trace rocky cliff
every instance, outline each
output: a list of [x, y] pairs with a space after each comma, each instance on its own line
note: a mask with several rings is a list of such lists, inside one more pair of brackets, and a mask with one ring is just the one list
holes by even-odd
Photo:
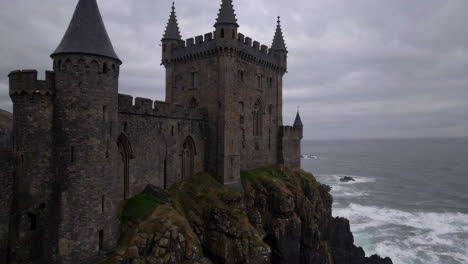
[[393, 262], [388, 258], [383, 259], [377, 256], [366, 257], [362, 249], [355, 246], [348, 220], [332, 217], [332, 197], [329, 193], [330, 188], [317, 182], [314, 176], [298, 169], [279, 167], [242, 171], [244, 194], [229, 191], [207, 174], [199, 174], [189, 180], [171, 188], [168, 194], [149, 186], [145, 192], [128, 201], [122, 213], [122, 230], [124, 234], [117, 251], [104, 262], [108, 263], [135, 264], [160, 263], [217, 263], [236, 264], [240, 263], [263, 264], [271, 263], [278, 264], [388, 264]]

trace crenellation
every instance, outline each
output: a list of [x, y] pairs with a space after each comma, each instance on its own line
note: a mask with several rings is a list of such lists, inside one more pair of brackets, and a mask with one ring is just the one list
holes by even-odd
[[186, 47], [189, 47], [194, 46], [194, 38], [190, 38], [186, 40]]
[[260, 43], [257, 41], [253, 41], [253, 46], [252, 46], [255, 51], [259, 51], [259, 49]]
[[205, 42], [212, 41], [213, 39], [213, 32], [209, 32], [209, 33], [204, 34]]
[[144, 98], [135, 98], [135, 102], [133, 105], [133, 97], [128, 95], [119, 94], [119, 104], [118, 109], [119, 113], [129, 113], [139, 115], [143, 115], [166, 118], [177, 119], [185, 119], [202, 120], [206, 120], [206, 109], [202, 107], [191, 107], [186, 105], [176, 104], [170, 104], [166, 102], [158, 101], [154, 101], [150, 99]]
[[51, 71], [46, 71], [46, 80], [38, 80], [38, 72], [35, 70], [21, 70], [23, 71], [16, 70], [18, 71], [13, 71], [8, 75], [9, 79], [10, 89], [10, 96], [25, 94], [32, 95], [49, 95], [53, 93], [54, 85], [54, 78], [55, 74]]
[[195, 43], [196, 45], [201, 44], [205, 43], [204, 42], [204, 36], [202, 35], [198, 35], [200, 36], [196, 36], [195, 39]]

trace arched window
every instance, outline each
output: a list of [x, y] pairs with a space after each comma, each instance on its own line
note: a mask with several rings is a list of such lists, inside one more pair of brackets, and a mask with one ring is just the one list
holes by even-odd
[[253, 135], [256, 136], [261, 136], [263, 131], [263, 121], [264, 107], [261, 98], [259, 98], [254, 105], [253, 112]]
[[108, 70], [107, 65], [107, 63], [104, 63], [103, 66], [102, 72], [105, 74], [107, 74]]
[[119, 177], [121, 177], [123, 182], [123, 195], [124, 201], [128, 199], [130, 195], [130, 191], [129, 168], [129, 162], [133, 157], [133, 151], [131, 147], [130, 143], [127, 137], [123, 134], [121, 134], [118, 139], [117, 146], [118, 144], [118, 149], [120, 156], [120, 160], [118, 168], [119, 170]]
[[194, 174], [194, 158], [196, 154], [196, 150], [194, 142], [192, 138], [191, 137], [187, 137], [184, 142], [182, 146], [182, 179], [187, 179], [193, 176]]
[[220, 37], [223, 38], [225, 37], [225, 33], [224, 29], [221, 29], [220, 33]]

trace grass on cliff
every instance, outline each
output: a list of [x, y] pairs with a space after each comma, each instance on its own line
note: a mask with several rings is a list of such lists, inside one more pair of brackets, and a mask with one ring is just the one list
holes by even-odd
[[183, 182], [172, 187], [170, 191], [173, 206], [175, 208], [189, 219], [199, 224], [203, 224], [203, 218], [206, 211], [212, 208], [218, 208], [230, 211], [236, 218], [240, 229], [248, 230], [250, 227], [247, 216], [239, 212], [241, 210], [236, 210], [240, 203], [241, 194], [230, 190], [206, 173], [200, 173]]
[[142, 193], [128, 200], [121, 214], [121, 221], [122, 225], [126, 226], [130, 221], [135, 222], [141, 221], [151, 215], [152, 213], [161, 203], [157, 198], [153, 196], [148, 194]]

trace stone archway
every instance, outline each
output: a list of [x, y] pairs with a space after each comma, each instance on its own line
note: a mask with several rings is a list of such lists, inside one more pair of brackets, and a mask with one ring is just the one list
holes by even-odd
[[194, 142], [192, 138], [191, 137], [187, 137], [184, 142], [182, 146], [182, 180], [188, 179], [194, 175], [194, 159], [196, 154], [196, 150]]

